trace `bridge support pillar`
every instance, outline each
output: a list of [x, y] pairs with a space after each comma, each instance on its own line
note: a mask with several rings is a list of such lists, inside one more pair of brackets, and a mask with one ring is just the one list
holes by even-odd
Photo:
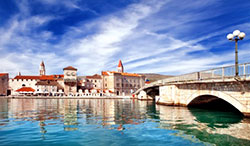
[[142, 90], [141, 92], [140, 90], [140, 92], [137, 97], [138, 97], [139, 100], [153, 100], [153, 97], [152, 97], [148, 95], [147, 94], [146, 92]]
[[174, 85], [169, 85], [167, 86], [160, 86], [159, 89], [159, 96], [156, 96], [155, 100], [156, 104], [173, 105], [184, 105], [184, 103], [181, 103], [180, 96], [179, 98], [177, 91], [178, 93], [178, 88]]

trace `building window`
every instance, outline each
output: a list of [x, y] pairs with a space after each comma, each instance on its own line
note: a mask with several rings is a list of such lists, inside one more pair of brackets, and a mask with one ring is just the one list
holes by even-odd
[[117, 85], [118, 88], [120, 84], [119, 83], [115, 84]]
[[22, 84], [22, 87], [25, 87], [25, 84]]
[[105, 84], [105, 87], [107, 87], [107, 84]]
[[95, 84], [97, 81], [98, 80], [95, 80]]

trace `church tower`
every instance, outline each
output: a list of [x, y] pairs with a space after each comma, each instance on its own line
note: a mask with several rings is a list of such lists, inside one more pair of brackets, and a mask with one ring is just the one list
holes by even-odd
[[119, 63], [117, 68], [118, 70], [118, 72], [124, 72], [124, 70], [123, 65], [121, 60], [119, 60]]
[[43, 60], [40, 65], [40, 69], [39, 67], [40, 71], [40, 75], [45, 75], [45, 66]]

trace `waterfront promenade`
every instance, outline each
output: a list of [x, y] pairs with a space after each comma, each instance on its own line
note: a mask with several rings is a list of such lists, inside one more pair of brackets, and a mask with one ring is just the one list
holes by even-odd
[[129, 96], [0, 96], [0, 100], [1, 98], [4, 99], [131, 99], [131, 97]]

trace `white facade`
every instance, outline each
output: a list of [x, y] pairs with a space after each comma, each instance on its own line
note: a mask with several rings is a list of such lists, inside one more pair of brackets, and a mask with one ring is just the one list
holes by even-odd
[[25, 76], [26, 79], [22, 78], [24, 79], [15, 78], [13, 79], [9, 79], [9, 89], [11, 90], [11, 94], [17, 94], [16, 90], [17, 90], [23, 87], [30, 87], [36, 90], [36, 84], [38, 80], [39, 82], [39, 79], [32, 78], [31, 75], [29, 80], [28, 78], [27, 80], [28, 76]]

